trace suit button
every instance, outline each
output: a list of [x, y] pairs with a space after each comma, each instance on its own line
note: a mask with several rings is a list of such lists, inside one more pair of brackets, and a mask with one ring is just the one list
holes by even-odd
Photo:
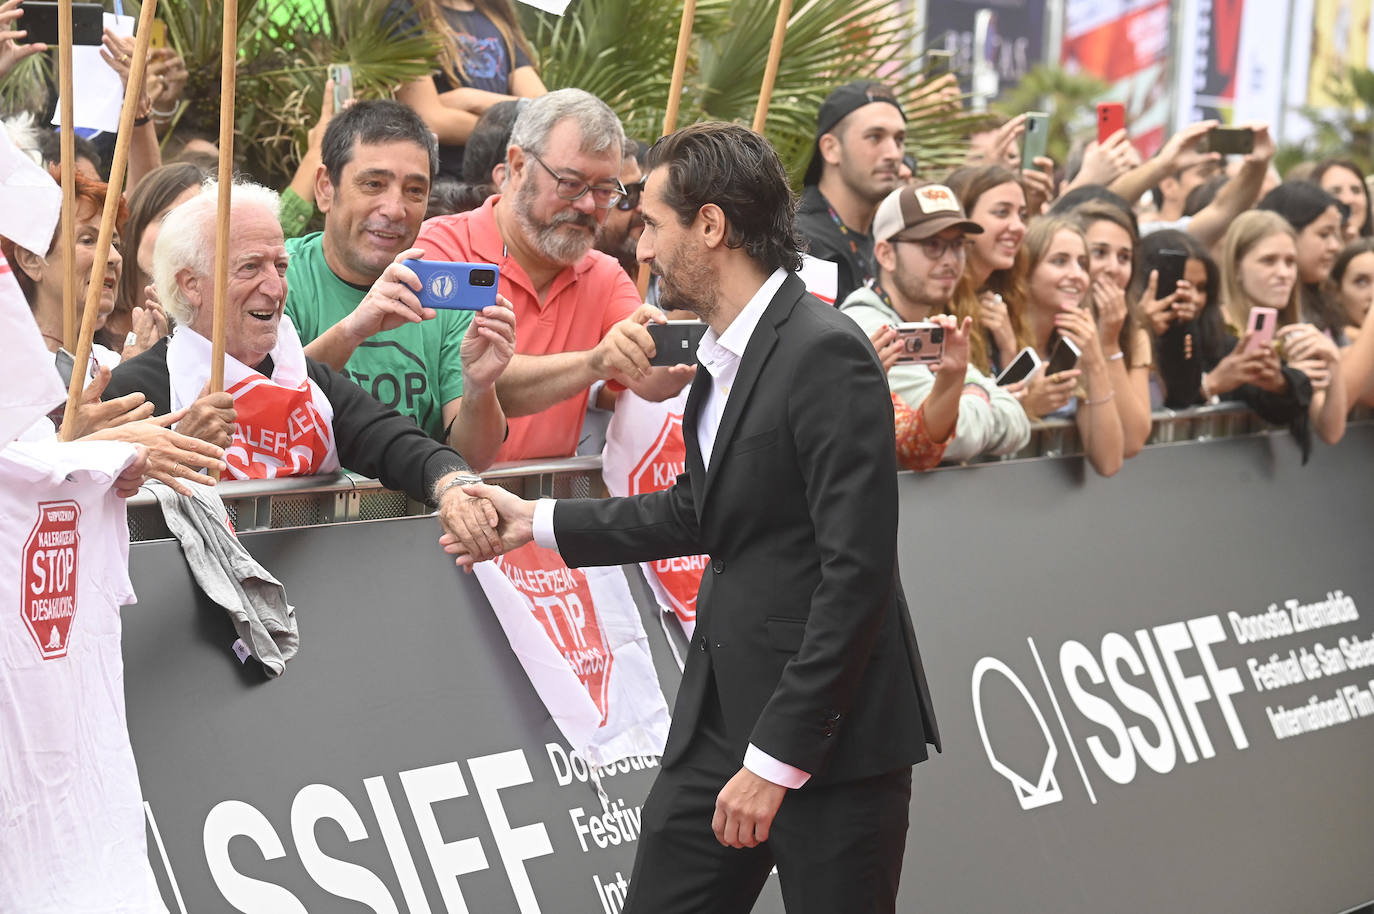
[[712, 561], [712, 568], [714, 572], [718, 574], [722, 573], [725, 567], [725, 562], [721, 559], [717, 558]]
[[838, 712], [832, 712], [828, 715], [827, 720], [833, 722], [841, 720], [841, 714]]
[[834, 733], [834, 728], [830, 725], [826, 725], [823, 729], [823, 735], [827, 738], [833, 737]]
[[699, 636], [697, 639], [697, 646], [700, 652], [705, 652], [707, 649], [707, 645], [704, 636]]

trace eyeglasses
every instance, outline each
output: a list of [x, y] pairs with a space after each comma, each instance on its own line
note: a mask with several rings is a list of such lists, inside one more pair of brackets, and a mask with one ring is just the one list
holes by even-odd
[[896, 238], [890, 239], [892, 243], [907, 243], [919, 245], [924, 255], [932, 261], [939, 260], [947, 252], [953, 253], [957, 260], [965, 257], [970, 243], [967, 238], [948, 239], [937, 237], [923, 239], [908, 239]]
[[617, 209], [623, 211], [631, 211], [639, 205], [645, 183], [645, 177], [641, 179], [625, 186], [626, 192], [624, 196], [616, 204]]
[[609, 209], [628, 193], [622, 183], [617, 179], [614, 187], [594, 186], [582, 180], [562, 176], [552, 168], [537, 154], [530, 151], [529, 155], [537, 161], [556, 181], [556, 193], [559, 198], [569, 201], [576, 201], [591, 192], [595, 206], [601, 209]]

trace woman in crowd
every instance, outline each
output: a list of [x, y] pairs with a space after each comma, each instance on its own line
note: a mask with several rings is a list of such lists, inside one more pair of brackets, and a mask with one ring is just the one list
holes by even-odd
[[[49, 350], [55, 353], [63, 344], [63, 294], [66, 272], [60, 224], [46, 253], [29, 251], [6, 239], [0, 239], [0, 249], [10, 263]], [[75, 195], [76, 215], [74, 260], [75, 274], [75, 298], [79, 315], [84, 307], [89, 289], [107, 188], [106, 184], [77, 172], [75, 176]], [[116, 219], [116, 232], [109, 254], [100, 295], [100, 308], [96, 328], [102, 328], [114, 308], [123, 264], [118, 229], [127, 219], [128, 211], [122, 197]], [[92, 356], [97, 365], [112, 368], [120, 362], [119, 354], [97, 343], [93, 347]], [[47, 170], [60, 182], [60, 169], [54, 165]]]
[[440, 173], [461, 179], [463, 149], [479, 117], [496, 102], [521, 97], [531, 98], [545, 94], [545, 87], [533, 63], [533, 52], [518, 23], [511, 0], [414, 0], [414, 10], [419, 14], [423, 27], [439, 37], [439, 72], [401, 85], [395, 97], [415, 110], [438, 137], [440, 148]]
[[957, 195], [965, 213], [984, 230], [970, 246], [965, 269], [953, 296], [952, 307], [954, 315], [974, 317], [974, 332], [971, 342], [970, 362], [985, 374], [994, 375], [1012, 360], [1025, 343], [1024, 315], [1026, 266], [1020, 249], [1026, 234], [1026, 195], [1018, 175], [1000, 164], [957, 168], [945, 182]]
[[1106, 355], [1124, 438], [1124, 457], [1129, 458], [1139, 453], [1149, 436], [1152, 428], [1149, 381], [1152, 358], [1149, 333], [1139, 322], [1128, 302], [1127, 293], [1135, 272], [1135, 252], [1138, 240], [1134, 223], [1126, 212], [1104, 201], [1087, 202], [1072, 213], [1083, 229], [1088, 248], [1090, 281], [1090, 301], [1096, 318], [1102, 347]]
[[114, 308], [97, 338], [104, 346], [121, 353], [122, 358], [130, 358], [145, 350], [169, 331], [166, 316], [156, 301], [148, 298], [145, 291], [152, 281], [152, 254], [163, 218], [173, 207], [195, 195], [206, 175], [196, 166], [184, 162], [160, 167], [150, 172], [134, 191], [129, 200], [129, 216], [124, 225], [123, 236], [132, 261], [123, 268]]
[[[1343, 437], [1348, 400], [1340, 366], [1340, 354], [1334, 342], [1311, 325], [1298, 323], [1300, 261], [1298, 232], [1280, 215], [1260, 209], [1243, 214], [1232, 224], [1223, 240], [1221, 263], [1221, 295], [1233, 339], [1248, 327], [1251, 307], [1269, 306], [1279, 312], [1276, 340], [1287, 368], [1276, 373], [1272, 363], [1257, 375], [1241, 378], [1276, 394], [1290, 393], [1306, 410], [1306, 414], [1319, 438], [1332, 445]], [[1201, 376], [1200, 393], [1207, 400], [1238, 379], [1208, 371]], [[1309, 445], [1300, 420], [1294, 428], [1306, 455]], [[1246, 333], [1239, 344], [1242, 354], [1253, 349], [1251, 335]]]
[[1032, 417], [1057, 414], [1074, 416], [1088, 461], [1101, 476], [1115, 475], [1124, 460], [1123, 429], [1114, 388], [1096, 322], [1087, 306], [1090, 282], [1087, 239], [1076, 220], [1053, 216], [1033, 220], [1025, 238], [1025, 251], [1030, 270], [1027, 285], [1026, 334], [1043, 362], [1048, 363], [1060, 338], [1070, 339], [1081, 352], [1076, 368], [1043, 379], [1043, 370], [1021, 392], [1023, 406]]
[[1255, 208], [1277, 213], [1287, 221], [1295, 232], [1298, 276], [1297, 309], [1289, 323], [1305, 322], [1329, 333], [1338, 345], [1344, 345], [1343, 329], [1347, 322], [1337, 303], [1323, 294], [1323, 286], [1343, 245], [1342, 223], [1344, 216], [1339, 202], [1314, 183], [1289, 181], [1282, 184], [1264, 196]]
[[1360, 238], [1345, 247], [1334, 263], [1328, 282], [1327, 295], [1338, 303], [1349, 323], [1344, 328], [1345, 338], [1351, 342], [1341, 353], [1341, 370], [1350, 402], [1374, 406], [1374, 333], [1362, 333], [1362, 327], [1374, 298], [1374, 238]]
[[1344, 237], [1347, 242], [1374, 235], [1374, 216], [1371, 212], [1369, 191], [1363, 173], [1355, 163], [1340, 159], [1328, 159], [1319, 163], [1309, 179], [1346, 207], [1348, 212], [1345, 224]]

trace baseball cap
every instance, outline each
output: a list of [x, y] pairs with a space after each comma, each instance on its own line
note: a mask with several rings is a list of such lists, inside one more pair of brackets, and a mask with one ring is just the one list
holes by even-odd
[[951, 227], [957, 227], [970, 234], [981, 234], [984, 230], [979, 224], [966, 218], [954, 192], [947, 186], [930, 182], [922, 182], [894, 190], [878, 205], [872, 226], [874, 241], [885, 241], [902, 234], [902, 240], [922, 240], [933, 236]]
[[881, 102], [893, 105], [905, 120], [905, 114], [892, 90], [882, 83], [871, 81], [857, 81], [835, 88], [821, 104], [818, 114], [818, 129], [811, 159], [803, 181], [803, 185], [812, 185], [819, 181], [823, 161], [819, 153], [818, 143], [821, 136], [832, 131], [837, 124], [852, 112], [871, 103]]

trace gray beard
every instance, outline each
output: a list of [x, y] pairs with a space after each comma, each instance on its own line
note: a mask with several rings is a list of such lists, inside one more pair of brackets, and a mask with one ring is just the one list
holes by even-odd
[[573, 210], [558, 214], [549, 224], [536, 223], [530, 212], [533, 200], [537, 193], [532, 182], [526, 182], [517, 192], [514, 200], [513, 213], [519, 226], [531, 244], [539, 254], [551, 262], [567, 266], [579, 262], [592, 248], [596, 239], [596, 232], [586, 236], [565, 234], [558, 229], [566, 223], [581, 223], [586, 215]]

